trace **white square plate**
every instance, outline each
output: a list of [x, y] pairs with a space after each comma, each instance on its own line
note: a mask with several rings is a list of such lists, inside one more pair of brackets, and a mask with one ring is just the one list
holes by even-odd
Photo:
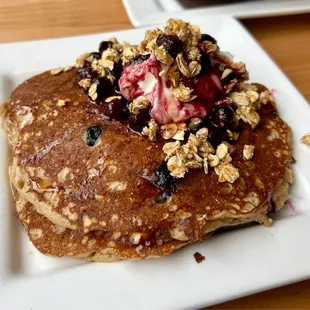
[[243, 0], [227, 1], [203, 0], [142, 0], [123, 0], [123, 3], [134, 26], [138, 27], [156, 23], [161, 23], [170, 17], [171, 13], [177, 14], [187, 12], [183, 15], [183, 18], [188, 18], [191, 16], [204, 16], [214, 14], [226, 14], [238, 18], [248, 18], [270, 16], [296, 14], [305, 13], [310, 11], [310, 0]]
[[[310, 108], [306, 101], [246, 30], [233, 18], [222, 16], [207, 18], [190, 18], [191, 22], [201, 27], [202, 32], [208, 33], [217, 38], [222, 50], [228, 50], [234, 54], [236, 60], [244, 60], [247, 64], [252, 80], [265, 84], [272, 89], [281, 115], [293, 129], [294, 137], [294, 156], [297, 161], [294, 166], [295, 182], [292, 188], [291, 208], [287, 205], [275, 217], [274, 225], [270, 228], [257, 225], [216, 235], [204, 243], [197, 243], [180, 250], [162, 259], [153, 259], [142, 261], [127, 261], [115, 263], [89, 263], [73, 259], [44, 257], [31, 244], [14, 215], [7, 175], [8, 149], [5, 133], [0, 131], [0, 285], [0, 309], [42, 309], [46, 310], [65, 309], [164, 309], [198, 308], [300, 280], [310, 277], [310, 195], [309, 191], [310, 173], [310, 149], [300, 143], [299, 138], [305, 133], [310, 131]], [[86, 51], [95, 50], [101, 40], [114, 36], [137, 44], [143, 37], [146, 28], [127, 31], [53, 40], [0, 45], [0, 100], [7, 100], [11, 91], [26, 78], [47, 69], [72, 64], [77, 56]], [[195, 262], [192, 254], [197, 251], [206, 256], [206, 261], [200, 264]]]

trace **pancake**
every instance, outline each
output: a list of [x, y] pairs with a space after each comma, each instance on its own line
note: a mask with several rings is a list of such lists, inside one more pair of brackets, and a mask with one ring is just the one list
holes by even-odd
[[83, 258], [90, 261], [103, 262], [109, 262], [121, 260], [141, 259], [162, 257], [184, 246], [188, 243], [174, 240], [170, 242], [157, 247], [149, 247], [135, 246], [131, 247], [118, 245], [112, 240], [108, 238], [106, 232], [102, 231], [93, 231], [86, 234], [82, 234], [77, 231], [55, 225], [46, 218], [35, 211], [34, 206], [20, 197], [17, 197], [15, 203], [17, 215], [22, 225], [25, 229], [33, 245], [42, 253], [46, 255], [59, 257], [66, 256], [78, 258]]
[[[157, 244], [169, 242], [173, 239], [184, 241], [202, 240], [206, 234], [218, 228], [253, 221], [268, 224], [267, 213], [272, 204], [279, 210], [288, 197], [288, 189], [291, 178], [290, 164], [291, 160], [290, 131], [288, 127], [279, 117], [274, 107], [270, 105], [263, 106], [261, 110], [261, 122], [255, 130], [245, 123], [236, 144], [232, 163], [239, 169], [241, 177], [234, 184], [220, 183], [214, 170], [207, 175], [200, 169], [191, 170], [177, 186], [175, 193], [164, 203], [157, 203], [158, 189], [150, 182], [156, 170], [165, 159], [161, 150], [163, 142], [158, 141], [154, 143], [132, 132], [120, 122], [112, 122], [93, 112], [92, 104], [88, 102], [86, 95], [76, 86], [77, 82], [75, 72], [71, 71], [54, 76], [47, 72], [32, 78], [21, 85], [13, 92], [8, 118], [17, 133], [18, 141], [13, 145], [14, 156], [10, 171], [10, 178], [21, 197], [32, 203], [37, 211], [46, 217], [54, 224], [72, 229], [80, 229], [86, 232], [93, 230], [102, 230], [110, 234], [120, 234], [119, 243], [124, 245], [133, 243], [136, 233]], [[99, 123], [103, 128], [99, 144], [93, 147], [88, 146], [82, 139], [88, 127]], [[247, 143], [255, 146], [255, 155], [251, 161], [245, 161], [243, 157], [243, 147]], [[57, 106], [60, 98], [71, 100], [64, 106]]]
[[234, 63], [229, 54], [221, 52], [215, 39], [206, 34], [201, 34], [199, 28], [179, 20], [169, 19], [164, 30], [156, 29], [147, 31], [144, 39], [138, 47], [127, 43], [119, 44], [116, 39], [101, 42], [98, 52], [86, 53], [77, 58], [76, 67], [58, 68], [35, 76], [23, 83], [12, 92], [10, 101], [5, 107], [4, 128], [8, 134], [8, 140], [14, 152], [9, 169], [10, 180], [17, 194], [16, 207], [18, 216], [34, 245], [43, 253], [48, 255], [81, 257], [97, 261], [160, 257], [189, 243], [205, 240], [217, 229], [255, 222], [270, 226], [272, 221], [267, 214], [280, 210], [289, 196], [289, 186], [292, 181], [291, 130], [279, 116], [270, 92], [261, 84], [247, 83], [248, 73], [243, 63]]

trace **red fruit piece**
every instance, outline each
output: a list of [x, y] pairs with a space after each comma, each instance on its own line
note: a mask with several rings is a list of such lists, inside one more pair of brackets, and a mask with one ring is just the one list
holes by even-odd
[[213, 68], [207, 72], [200, 75], [195, 79], [195, 91], [198, 97], [203, 103], [205, 105], [211, 105], [222, 98], [224, 94], [223, 89], [220, 78], [219, 69], [215, 67]]

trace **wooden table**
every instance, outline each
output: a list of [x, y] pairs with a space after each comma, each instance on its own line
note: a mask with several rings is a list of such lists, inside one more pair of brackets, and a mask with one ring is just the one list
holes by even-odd
[[[9, 42], [49, 38], [101, 32], [112, 30], [133, 28], [122, 5], [121, 0], [8, 0], [0, 0], [0, 42]], [[261, 19], [243, 20], [244, 24], [289, 77], [306, 98], [310, 101], [310, 14], [305, 15], [280, 17], [273, 17]], [[212, 309], [289, 309], [310, 309], [310, 280], [236, 300], [212, 307]]]

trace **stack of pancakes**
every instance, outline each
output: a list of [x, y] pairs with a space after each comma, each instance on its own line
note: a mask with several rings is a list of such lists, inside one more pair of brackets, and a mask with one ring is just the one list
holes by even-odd
[[[160, 144], [152, 142], [132, 132], [120, 123], [108, 121], [86, 108], [90, 104], [86, 96], [79, 88], [74, 70], [54, 76], [47, 72], [34, 77], [20, 85], [12, 94], [4, 124], [13, 152], [9, 173], [15, 195], [17, 215], [34, 245], [46, 255], [82, 257], [94, 261], [109, 261], [163, 256], [189, 243], [204, 239], [218, 228], [250, 222], [258, 222], [268, 226], [270, 222], [266, 214], [282, 207], [288, 196], [289, 183], [292, 179], [290, 166], [291, 160], [290, 131], [287, 125], [282, 121], [273, 106], [262, 107], [260, 125], [255, 131], [245, 124], [235, 147], [233, 163], [239, 169], [241, 177], [234, 183], [218, 183], [218, 176], [213, 172], [207, 175], [200, 169], [190, 171], [168, 202], [157, 203], [158, 190], [145, 176], [151, 176], [164, 159]], [[103, 129], [99, 142], [94, 148], [87, 145], [83, 138], [88, 127], [93, 125], [101, 125]], [[244, 144], [255, 144], [255, 155], [252, 161], [244, 161], [242, 154]], [[60, 98], [71, 99], [64, 106], [58, 104]]]
[[[252, 222], [256, 222], [269, 226], [272, 222], [268, 214], [279, 210], [288, 198], [289, 184], [292, 180], [290, 130], [278, 115], [275, 107], [269, 103], [260, 108], [260, 124], [253, 130], [248, 124], [242, 123], [239, 138], [235, 144], [232, 164], [238, 169], [240, 176], [234, 183], [219, 183], [217, 174], [212, 170], [206, 175], [202, 169], [191, 169], [168, 200], [158, 200], [159, 189], [151, 182], [157, 170], [166, 159], [162, 149], [164, 141], [159, 140], [155, 143], [133, 132], [124, 123], [109, 120], [94, 112], [93, 105], [78, 84], [76, 68], [57, 75], [46, 72], [27, 80], [14, 91], [6, 108], [4, 125], [13, 154], [9, 172], [14, 194], [17, 215], [35, 247], [45, 255], [78, 257], [94, 261], [114, 261], [122, 259], [140, 259], [163, 256], [189, 243], [205, 240], [217, 229]], [[101, 126], [100, 138], [94, 146], [85, 143], [85, 135], [91, 126]], [[243, 145], [254, 145], [255, 155], [250, 161], [243, 158]]]

